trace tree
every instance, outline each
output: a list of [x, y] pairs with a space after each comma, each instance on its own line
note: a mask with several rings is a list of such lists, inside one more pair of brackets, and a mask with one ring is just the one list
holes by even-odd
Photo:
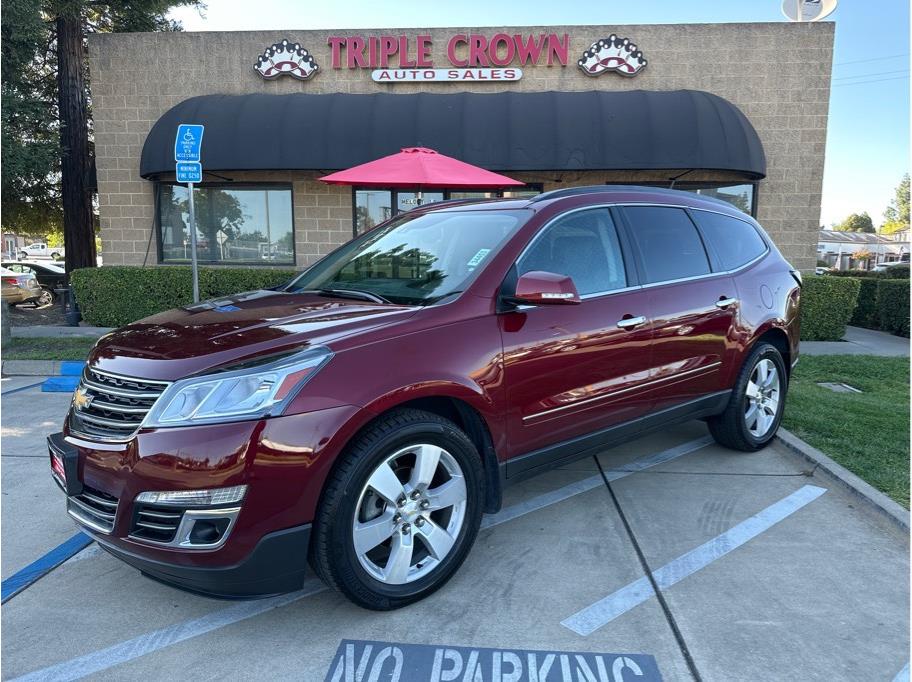
[[833, 229], [837, 231], [874, 233], [875, 231], [872, 220], [867, 212], [859, 214], [853, 213], [840, 223], [834, 225]]
[[900, 183], [896, 188], [894, 198], [884, 213], [884, 217], [886, 221], [881, 227], [881, 234], [891, 234], [895, 232], [909, 228], [910, 222], [910, 177], [908, 173], [903, 176]]
[[4, 229], [44, 235], [62, 226], [65, 240], [67, 270], [95, 266], [94, 210], [90, 179], [94, 169], [85, 37], [92, 32], [168, 31], [182, 28], [165, 16], [172, 7], [183, 5], [202, 6], [199, 0], [4, 0], [2, 7], [3, 112], [2, 119], [3, 153], [7, 161], [2, 168]]

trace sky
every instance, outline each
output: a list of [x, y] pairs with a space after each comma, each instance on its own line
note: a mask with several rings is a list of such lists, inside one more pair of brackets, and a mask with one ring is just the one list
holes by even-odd
[[[901, 178], [910, 169], [909, 0], [840, 0], [837, 10], [826, 19], [836, 23], [834, 56], [822, 205], [821, 223], [828, 226], [852, 213], [869, 212], [876, 226], [883, 222], [883, 214]], [[423, 0], [399, 0], [392, 2], [361, 0], [302, 2], [295, 0], [209, 0], [207, 9], [178, 8], [170, 14], [189, 31], [222, 30], [261, 30], [417, 27], [590, 24], [595, 25], [670, 23], [785, 21], [781, 11], [782, 0], [642, 0], [632, 3], [567, 0], [548, 2], [532, 0], [462, 0], [458, 3]]]

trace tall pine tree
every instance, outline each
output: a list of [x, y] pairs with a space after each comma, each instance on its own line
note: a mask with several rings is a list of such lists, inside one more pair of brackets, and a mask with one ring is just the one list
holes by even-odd
[[106, 2], [93, 0], [4, 0], [2, 7], [2, 205], [4, 229], [39, 236], [63, 227], [67, 270], [96, 265], [92, 179], [94, 173], [86, 49], [86, 37], [90, 32], [180, 31], [180, 25], [166, 17], [171, 8], [184, 5], [202, 6], [201, 0], [127, 0]]

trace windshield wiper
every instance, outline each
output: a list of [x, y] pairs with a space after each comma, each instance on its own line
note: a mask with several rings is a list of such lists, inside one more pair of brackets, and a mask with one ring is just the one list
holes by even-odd
[[339, 289], [327, 287], [323, 287], [318, 290], [318, 293], [335, 296], [343, 298], [348, 298], [366, 300], [377, 303], [383, 303], [388, 304], [392, 303], [390, 300], [374, 293], [366, 291], [353, 289]]

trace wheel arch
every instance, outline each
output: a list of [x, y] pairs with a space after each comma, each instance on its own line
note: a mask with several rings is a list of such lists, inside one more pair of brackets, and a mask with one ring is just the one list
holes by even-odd
[[788, 335], [782, 327], [770, 325], [765, 330], [758, 334], [751, 344], [749, 350], [751, 350], [761, 343], [768, 343], [774, 346], [778, 350], [784, 361], [787, 377], [790, 378], [792, 367], [791, 359], [792, 355]]

